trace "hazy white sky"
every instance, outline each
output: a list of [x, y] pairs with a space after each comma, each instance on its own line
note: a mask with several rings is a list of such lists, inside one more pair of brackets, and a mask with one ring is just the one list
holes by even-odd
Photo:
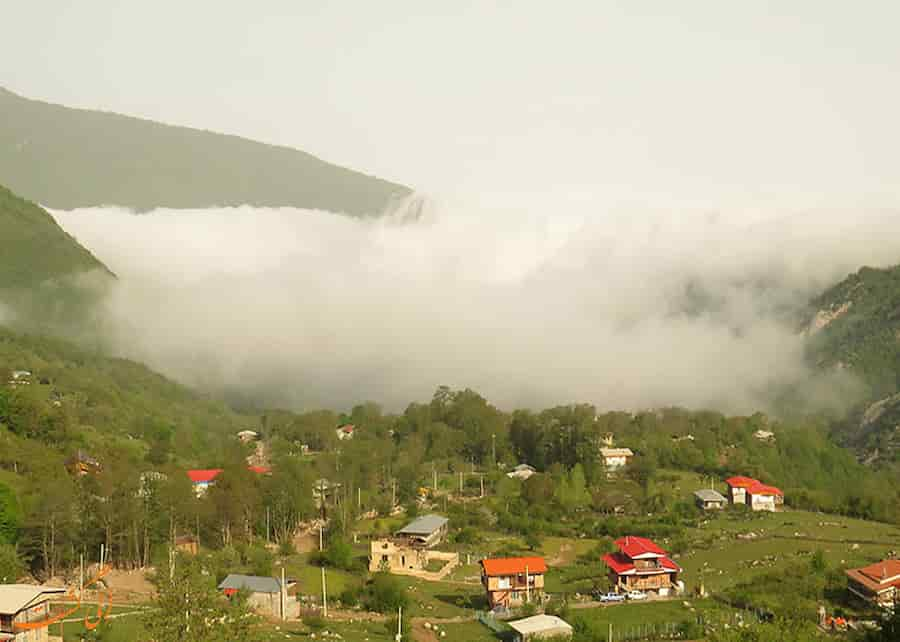
[[0, 45], [0, 85], [28, 96], [76, 106], [105, 109], [295, 146], [332, 161], [403, 182], [431, 194], [481, 194], [485, 201], [517, 199], [557, 206], [566, 202], [739, 207], [900, 204], [900, 37], [900, 4], [890, 1], [846, 2], [842, 0], [642, 2], [475, 2], [263, 0], [251, 3], [157, 0], [153, 2], [1, 0], [5, 26]]

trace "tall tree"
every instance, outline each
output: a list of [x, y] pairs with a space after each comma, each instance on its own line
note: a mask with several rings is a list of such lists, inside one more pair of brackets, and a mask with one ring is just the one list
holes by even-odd
[[205, 574], [201, 563], [197, 558], [179, 555], [170, 574], [163, 570], [157, 580], [157, 596], [154, 608], [144, 616], [144, 624], [153, 642], [181, 642], [188, 639], [194, 642], [255, 642], [261, 639], [254, 627], [258, 620], [250, 611], [244, 597], [239, 594], [229, 599], [217, 592], [215, 585], [215, 574]]

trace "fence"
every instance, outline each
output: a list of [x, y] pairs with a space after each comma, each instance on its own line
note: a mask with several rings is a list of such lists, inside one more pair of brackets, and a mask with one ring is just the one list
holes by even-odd
[[476, 619], [494, 632], [499, 633], [507, 630], [503, 623], [497, 620], [492, 613], [483, 611], [476, 611]]

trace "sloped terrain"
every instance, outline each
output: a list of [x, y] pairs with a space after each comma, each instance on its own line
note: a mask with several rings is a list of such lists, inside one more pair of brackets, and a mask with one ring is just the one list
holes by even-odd
[[319, 209], [359, 216], [378, 216], [389, 204], [410, 194], [409, 188], [322, 161], [312, 155], [290, 148], [264, 144], [235, 136], [164, 124], [111, 113], [71, 108], [24, 98], [0, 88], [0, 182], [27, 198], [55, 209], [116, 205], [143, 211], [155, 208], [199, 208], [246, 205]]

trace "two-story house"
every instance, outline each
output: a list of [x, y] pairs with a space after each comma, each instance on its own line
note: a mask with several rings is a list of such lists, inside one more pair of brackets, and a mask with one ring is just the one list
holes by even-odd
[[482, 583], [486, 591], [490, 609], [498, 607], [512, 608], [530, 602], [542, 602], [544, 590], [544, 575], [547, 571], [546, 561], [540, 557], [517, 557], [513, 558], [497, 558], [481, 560], [482, 574]]
[[618, 538], [614, 543], [619, 550], [617, 552], [604, 555], [603, 559], [609, 570], [609, 577], [615, 591], [620, 592], [638, 591], [655, 593], [664, 596], [683, 591], [683, 583], [678, 580], [678, 575], [682, 569], [668, 557], [666, 552], [649, 539], [633, 536]]
[[900, 560], [889, 559], [862, 568], [846, 570], [849, 591], [866, 601], [885, 608], [894, 608], [900, 605]]

